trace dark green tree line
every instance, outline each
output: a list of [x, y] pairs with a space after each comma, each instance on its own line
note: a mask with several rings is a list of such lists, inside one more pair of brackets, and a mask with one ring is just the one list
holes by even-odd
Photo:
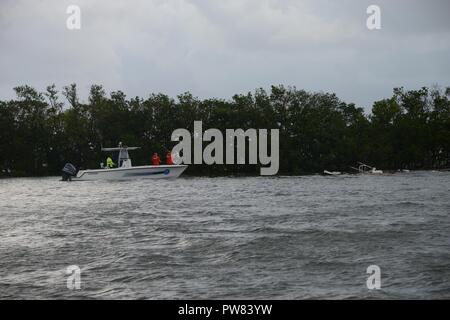
[[[58, 174], [65, 163], [70, 162], [81, 168], [96, 168], [106, 155], [99, 152], [102, 146], [116, 146], [120, 140], [128, 145], [142, 146], [140, 150], [133, 153], [134, 164], [148, 164], [152, 153], [157, 152], [163, 155], [176, 143], [171, 141], [171, 133], [178, 128], [186, 128], [192, 132], [194, 120], [203, 121], [203, 129], [218, 128], [224, 132], [228, 128], [280, 129], [280, 174], [295, 174], [321, 172], [325, 169], [346, 171], [359, 160], [386, 170], [445, 168], [450, 166], [450, 89], [424, 88], [417, 90], [394, 89], [392, 97], [374, 102], [371, 114], [366, 115], [363, 109], [351, 103], [345, 103], [334, 94], [309, 92], [290, 87], [272, 86], [270, 92], [258, 88], [254, 93], [234, 95], [230, 100], [216, 99], [199, 99], [188, 93], [181, 94], [175, 99], [163, 94], [152, 94], [147, 98], [136, 97], [128, 99], [123, 92], [117, 91], [107, 94], [102, 86], [92, 84], [87, 102], [80, 102], [75, 83], [58, 92], [55, 85], [48, 86], [44, 93], [27, 85], [14, 88], [17, 98], [7, 101], [0, 101], [0, 170], [11, 169], [13, 175], [39, 175]], [[214, 175], [247, 173], [256, 175], [258, 167], [248, 165], [218, 166], [195, 165], [189, 168], [189, 173]]]

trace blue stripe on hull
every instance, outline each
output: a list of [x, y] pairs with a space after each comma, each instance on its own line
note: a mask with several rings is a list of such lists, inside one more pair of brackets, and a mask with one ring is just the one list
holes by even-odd
[[125, 176], [139, 176], [156, 175], [167, 175], [171, 172], [170, 171], [169, 169], [166, 169], [162, 171], [149, 172], [135, 173], [129, 172], [131, 173], [126, 173]]

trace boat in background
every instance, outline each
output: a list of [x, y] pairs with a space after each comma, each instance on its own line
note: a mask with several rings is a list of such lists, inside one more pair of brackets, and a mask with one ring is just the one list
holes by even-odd
[[133, 167], [128, 151], [139, 149], [139, 147], [132, 147], [122, 146], [121, 142], [117, 148], [102, 148], [102, 151], [107, 152], [119, 152], [117, 168], [103, 168], [97, 169], [81, 170], [77, 171], [75, 167], [71, 164], [66, 164], [62, 171], [63, 175], [62, 179], [65, 181], [70, 180], [124, 180], [139, 178], [150, 178], [154, 179], [169, 178], [177, 178], [184, 172], [188, 165], [153, 165], [137, 166]]
[[342, 173], [338, 171], [331, 171], [325, 170], [322, 172], [326, 175], [335, 176], [341, 175]]

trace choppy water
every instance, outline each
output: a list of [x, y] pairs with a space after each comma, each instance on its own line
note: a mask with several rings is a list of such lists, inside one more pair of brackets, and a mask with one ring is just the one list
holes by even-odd
[[[450, 298], [450, 173], [434, 172], [418, 172], [382, 176], [310, 177], [189, 178], [167, 181], [138, 180], [131, 182], [60, 182], [57, 178], [0, 180], [0, 298], [139, 298], [152, 299], [229, 298], [270, 299], [327, 298]], [[70, 264], [81, 267], [81, 290], [67, 290], [65, 270]], [[381, 268], [381, 290], [368, 290], [366, 286], [366, 268], [373, 263]]]

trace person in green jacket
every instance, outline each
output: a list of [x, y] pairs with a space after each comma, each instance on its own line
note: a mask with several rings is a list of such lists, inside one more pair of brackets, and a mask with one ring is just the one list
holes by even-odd
[[107, 160], [106, 158], [106, 166], [109, 170], [109, 168], [113, 168], [115, 165], [111, 157], [108, 156]]

